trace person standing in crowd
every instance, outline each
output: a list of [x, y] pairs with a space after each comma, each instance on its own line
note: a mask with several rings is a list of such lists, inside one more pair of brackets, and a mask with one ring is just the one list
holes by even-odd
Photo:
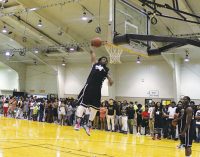
[[128, 132], [128, 115], [127, 117], [128, 104], [126, 100], [124, 100], [122, 104], [121, 115], [122, 113], [122, 125], [121, 132], [125, 134], [129, 133]]
[[121, 101], [117, 101], [119, 102], [116, 102], [116, 109], [115, 124], [115, 130], [116, 132], [120, 132], [121, 131], [122, 123], [121, 117], [122, 118], [121, 112], [122, 104], [121, 106]]
[[156, 138], [160, 140], [161, 138], [161, 133], [162, 129], [163, 125], [162, 127], [163, 121], [162, 122], [163, 118], [163, 113], [162, 106], [160, 102], [157, 102], [155, 106], [155, 110], [154, 115], [155, 119], [154, 128], [154, 135], [153, 140], [157, 139]]
[[136, 110], [137, 114], [137, 135], [141, 135], [141, 131], [142, 121], [142, 106], [143, 105], [139, 104], [137, 106], [138, 109]]
[[[192, 106], [193, 112], [193, 119], [195, 120], [193, 120], [196, 125], [196, 119], [194, 118], [196, 114], [197, 110], [197, 104], [196, 106], [194, 101], [191, 101], [190, 104], [191, 108]], [[195, 128], [194, 132], [195, 130], [194, 135], [194, 141], [197, 141], [197, 135], [196, 137], [197, 133]]]
[[95, 118], [93, 122], [93, 129], [99, 129], [99, 118], [100, 114], [99, 109], [96, 114]]
[[149, 126], [150, 134], [153, 138], [154, 134], [154, 123], [155, 119], [154, 114], [155, 116], [154, 112], [155, 114], [155, 103], [153, 100], [152, 103], [151, 103], [148, 111], [149, 115]]
[[109, 104], [107, 103], [109, 102], [106, 101], [102, 102], [100, 109], [100, 123], [101, 127], [100, 128], [101, 130], [105, 130], [106, 126], [106, 120], [105, 122], [106, 117], [107, 109], [105, 105], [105, 104]]
[[128, 126], [130, 134], [133, 134], [133, 126], [135, 125], [136, 127], [137, 119], [137, 113], [135, 111], [134, 107], [133, 102], [130, 102], [130, 103], [127, 109], [128, 122]]
[[107, 117], [106, 115], [107, 119], [107, 123], [108, 129], [107, 127], [108, 131], [110, 131], [114, 132], [115, 131], [114, 120], [116, 113], [116, 109], [114, 105], [114, 100], [112, 99], [110, 99], [107, 107]]
[[8, 117], [7, 116], [9, 105], [9, 101], [7, 97], [6, 99], [3, 103], [3, 111], [4, 117]]
[[34, 106], [34, 100], [32, 98], [30, 101], [29, 108], [30, 112], [29, 110], [29, 120], [33, 119], [32, 118]]
[[164, 107], [163, 105], [163, 112], [162, 110], [163, 114], [163, 138], [168, 138], [169, 136], [169, 123], [168, 125], [169, 121], [168, 120], [169, 116], [169, 112], [168, 111], [169, 105], [165, 105]]
[[15, 97], [11, 97], [11, 99], [9, 101], [9, 109], [11, 113], [11, 117], [13, 117], [14, 119], [15, 115], [15, 112], [17, 104], [16, 98]]
[[73, 125], [71, 118], [72, 120], [73, 108], [71, 104], [72, 103], [67, 103], [69, 104], [65, 106], [67, 106], [66, 109], [66, 115], [67, 125], [71, 126], [72, 125]]
[[28, 118], [29, 104], [28, 98], [25, 98], [23, 108], [23, 115], [24, 119], [27, 119]]
[[53, 108], [52, 103], [49, 99], [47, 103], [48, 104], [47, 113], [47, 123], [52, 123], [53, 121]]
[[66, 115], [65, 105], [64, 102], [65, 104], [64, 100], [62, 100], [60, 105], [59, 108], [60, 112], [59, 110], [60, 114], [60, 125], [63, 126], [64, 124], [65, 115]]
[[200, 140], [200, 105], [197, 106], [197, 111], [195, 117], [196, 122], [197, 136], [197, 141], [199, 144]]
[[168, 123], [169, 125], [169, 131], [170, 129], [169, 133], [169, 137], [168, 138], [170, 139], [172, 139], [170, 138], [175, 139], [176, 131], [176, 127], [172, 125], [172, 121], [174, 120], [174, 116], [176, 112], [176, 104], [173, 100], [173, 102], [171, 102], [171, 104], [168, 109], [169, 115]]
[[39, 122], [43, 122], [44, 112], [44, 101], [46, 100], [42, 99], [39, 106]]
[[145, 133], [143, 134], [147, 135], [149, 130], [149, 126], [148, 128], [149, 124], [149, 116], [150, 114], [148, 112], [148, 107], [149, 106], [145, 105], [145, 109], [142, 113], [142, 126], [145, 130]]
[[3, 113], [3, 107], [5, 100], [4, 101], [4, 96], [0, 96], [0, 114]]
[[58, 102], [56, 98], [55, 101], [54, 99], [52, 106], [53, 104], [53, 122], [56, 123], [58, 122]]
[[23, 99], [24, 98], [20, 97], [17, 104], [17, 108], [16, 117], [14, 118], [19, 119], [22, 117], [23, 112], [23, 108], [24, 102], [23, 104]]
[[37, 121], [38, 113], [38, 108], [39, 110], [38, 105], [38, 104], [39, 103], [35, 102], [33, 108], [33, 114], [32, 118], [33, 116], [33, 121]]
[[[176, 147], [179, 149], [183, 148], [184, 147], [182, 142], [183, 142], [181, 134], [182, 121], [184, 113], [184, 111], [183, 106], [181, 101], [179, 101], [177, 105], [176, 112], [174, 119], [172, 122], [172, 124], [176, 125], [176, 128], [178, 128], [178, 132], [180, 141], [180, 144]], [[178, 127], [177, 125], [178, 123]]]

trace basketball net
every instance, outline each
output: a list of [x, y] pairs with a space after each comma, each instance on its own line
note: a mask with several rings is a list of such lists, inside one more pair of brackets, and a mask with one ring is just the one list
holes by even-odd
[[123, 49], [119, 47], [109, 43], [108, 42], [105, 46], [107, 52], [109, 53], [110, 61], [111, 64], [120, 64], [121, 62], [120, 58], [123, 52]]

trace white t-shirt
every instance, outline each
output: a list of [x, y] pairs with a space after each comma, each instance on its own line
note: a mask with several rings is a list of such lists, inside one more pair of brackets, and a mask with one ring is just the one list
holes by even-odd
[[169, 107], [168, 109], [169, 115], [169, 119], [174, 119], [174, 115], [176, 112], [176, 107]]
[[[197, 111], [195, 116], [200, 116], [200, 110]], [[196, 124], [200, 125], [200, 120], [198, 120], [197, 119]]]
[[66, 113], [65, 108], [66, 107], [62, 105], [64, 104], [60, 104], [59, 106], [59, 110], [60, 110], [59, 114], [65, 115]]
[[32, 101], [30, 104], [30, 109], [33, 110], [34, 108], [34, 103]]
[[150, 119], [153, 118], [154, 118], [154, 107], [150, 107], [148, 111], [148, 112], [150, 115]]
[[8, 107], [8, 103], [4, 103], [3, 107]]

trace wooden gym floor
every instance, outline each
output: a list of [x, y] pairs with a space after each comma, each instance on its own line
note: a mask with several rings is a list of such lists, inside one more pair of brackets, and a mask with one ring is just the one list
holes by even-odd
[[[89, 138], [83, 130], [79, 132], [73, 130], [73, 127], [59, 126], [55, 124], [51, 124], [35, 122], [24, 120], [18, 120], [7, 118], [0, 117], [0, 157], [184, 157], [184, 150], [180, 150], [176, 149], [177, 144], [178, 146], [178, 141], [166, 140], [157, 141], [153, 141], [150, 137], [130, 135], [124, 135], [124, 134], [93, 130], [92, 134]], [[200, 144], [193, 144], [193, 153], [192, 157], [200, 157]]]

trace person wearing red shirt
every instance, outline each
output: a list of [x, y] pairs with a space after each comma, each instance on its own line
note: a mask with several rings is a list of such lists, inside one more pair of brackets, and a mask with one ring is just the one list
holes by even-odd
[[146, 128], [145, 129], [145, 135], [146, 135], [148, 130], [149, 118], [150, 114], [148, 112], [148, 106], [145, 106], [145, 109], [142, 113], [142, 127]]
[[105, 105], [107, 102], [108, 101], [104, 101], [101, 105], [100, 110], [100, 120], [101, 126], [101, 130], [105, 130], [106, 120], [105, 122], [106, 117], [107, 109]]

